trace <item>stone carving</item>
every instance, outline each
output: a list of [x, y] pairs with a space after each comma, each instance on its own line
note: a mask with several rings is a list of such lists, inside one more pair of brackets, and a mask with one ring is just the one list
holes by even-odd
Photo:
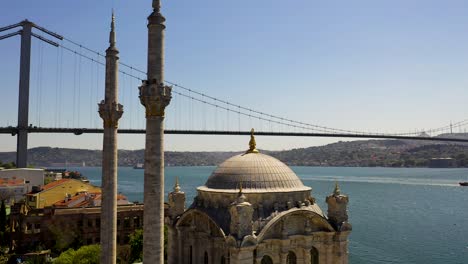
[[117, 128], [118, 126], [118, 122], [121, 117], [123, 113], [123, 107], [122, 105], [115, 102], [110, 103], [106, 103], [103, 99], [99, 104], [99, 109], [98, 111], [100, 116], [103, 120], [103, 124], [104, 128]]
[[148, 81], [143, 81], [142, 85], [139, 88], [139, 96], [141, 104], [145, 106], [146, 112], [146, 117], [165, 117], [165, 109], [169, 104], [172, 97], [172, 86], [166, 86], [162, 83], [158, 83], [157, 79], [153, 79], [151, 83]]

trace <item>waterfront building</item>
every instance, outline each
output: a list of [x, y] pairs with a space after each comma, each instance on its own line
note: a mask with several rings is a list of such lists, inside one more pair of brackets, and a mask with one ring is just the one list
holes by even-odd
[[51, 206], [58, 201], [65, 199], [69, 199], [79, 193], [100, 193], [102, 188], [84, 182], [80, 180], [72, 179], [60, 179], [62, 180], [55, 181], [41, 187], [34, 187], [32, 191], [26, 194], [26, 201], [28, 206], [32, 208], [42, 208], [46, 207]]
[[333, 193], [326, 198], [328, 206], [328, 216], [323, 212], [312, 195], [310, 187], [305, 186], [295, 173], [286, 165], [273, 157], [260, 153], [256, 148], [256, 144], [252, 129], [249, 151], [228, 159], [218, 166], [203, 186], [197, 188], [197, 195], [188, 210], [184, 209], [185, 197], [178, 183], [169, 195], [169, 207], [166, 219], [168, 226], [168, 264], [213, 263], [248, 264], [296, 263], [319, 264], [348, 264], [348, 235], [352, 232], [347, 213], [348, 196], [342, 194], [337, 184]]

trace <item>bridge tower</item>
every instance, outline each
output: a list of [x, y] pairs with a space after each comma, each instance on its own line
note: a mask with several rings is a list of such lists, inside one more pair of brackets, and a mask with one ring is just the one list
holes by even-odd
[[161, 12], [160, 0], [153, 0], [152, 6], [153, 11], [148, 18], [148, 48], [147, 71], [147, 80], [142, 83], [139, 96], [141, 104], [145, 106], [146, 114], [146, 129], [144, 175], [144, 209], [143, 246], [143, 258], [145, 263], [164, 263], [164, 170], [164, 126], [165, 108], [170, 103], [171, 97], [171, 87], [164, 85], [164, 41], [165, 19]]
[[118, 56], [119, 52], [115, 45], [116, 41], [115, 30], [115, 18], [112, 12], [111, 30], [109, 40], [110, 45], [106, 52], [105, 98], [99, 104], [99, 114], [103, 121], [103, 126], [104, 130], [103, 141], [102, 170], [102, 183], [101, 228], [101, 254], [100, 263], [107, 264], [116, 264], [116, 250], [117, 244], [116, 240], [117, 232], [117, 153], [117, 134], [118, 122], [123, 113], [123, 106], [118, 103]]
[[0, 36], [0, 40], [19, 35], [21, 35], [20, 71], [19, 84], [18, 118], [17, 132], [17, 141], [16, 164], [17, 168], [26, 168], [27, 166], [28, 129], [29, 117], [29, 99], [30, 77], [31, 47], [32, 37], [36, 37], [38, 39], [56, 47], [60, 46], [57, 43], [37, 34], [33, 33], [31, 29], [35, 28], [62, 41], [63, 37], [37, 25], [27, 20], [24, 20], [19, 23], [0, 28], [0, 32], [6, 31], [18, 27], [22, 27], [21, 30], [8, 34]]

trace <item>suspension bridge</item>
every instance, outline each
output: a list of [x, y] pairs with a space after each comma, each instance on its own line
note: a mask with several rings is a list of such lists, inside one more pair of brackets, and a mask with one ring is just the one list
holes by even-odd
[[[21, 37], [18, 106], [18, 115], [16, 119], [10, 116], [0, 119], [0, 134], [10, 134], [17, 137], [17, 153], [26, 153], [28, 133], [68, 133], [78, 135], [90, 133], [102, 133], [101, 121], [97, 113], [97, 104], [103, 97], [104, 74], [105, 54], [26, 20], [19, 23], [0, 28], [0, 41], [19, 35]], [[468, 142], [468, 139], [442, 135], [451, 134], [453, 130], [462, 130], [468, 126], [468, 119], [429, 129], [383, 133], [345, 129], [314, 124], [254, 109], [189, 88], [172, 81], [165, 82], [173, 87], [173, 99], [167, 110], [171, 114], [167, 117], [165, 134], [199, 135], [249, 135], [251, 127], [255, 127], [258, 135], [273, 136], [356, 138], [394, 139], [457, 142]], [[146, 78], [146, 72], [121, 61], [120, 66], [120, 99], [126, 110], [119, 126], [119, 133], [128, 134], [144, 134], [144, 110], [139, 103], [137, 86]]]

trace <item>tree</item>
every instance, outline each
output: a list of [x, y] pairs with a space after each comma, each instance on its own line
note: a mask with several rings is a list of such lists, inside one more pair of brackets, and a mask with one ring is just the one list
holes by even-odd
[[[138, 229], [134, 231], [134, 233], [129, 236], [130, 240], [129, 239], [130, 251], [130, 263], [138, 262], [142, 262], [143, 260], [143, 231], [142, 229]], [[166, 264], [167, 262], [167, 249], [168, 229], [166, 225], [164, 227], [164, 258]]]
[[130, 248], [130, 259], [131, 263], [135, 262], [142, 261], [143, 255], [142, 257], [143, 251], [143, 231], [142, 229], [138, 229], [134, 231], [134, 233], [129, 236], [130, 238], [129, 242]]
[[7, 229], [7, 218], [6, 211], [5, 200], [1, 200], [0, 213], [0, 247], [5, 246], [8, 244], [8, 235], [6, 231]]
[[54, 252], [61, 252], [69, 248], [78, 248], [83, 245], [81, 233], [79, 227], [73, 226], [67, 226], [66, 221], [62, 219], [60, 220], [55, 220], [50, 223], [47, 227], [51, 233], [54, 238], [55, 244], [52, 248]]
[[100, 252], [101, 250], [99, 245], [89, 245], [81, 247], [77, 250], [69, 249], [61, 254], [61, 255], [52, 262], [55, 264], [98, 264], [100, 259]]
[[10, 162], [8, 163], [2, 163], [1, 166], [2, 167], [6, 169], [9, 169], [16, 168], [16, 164], [14, 162]]
[[0, 213], [0, 233], [4, 233], [6, 230], [7, 219], [6, 212], [5, 200], [1, 200]]

